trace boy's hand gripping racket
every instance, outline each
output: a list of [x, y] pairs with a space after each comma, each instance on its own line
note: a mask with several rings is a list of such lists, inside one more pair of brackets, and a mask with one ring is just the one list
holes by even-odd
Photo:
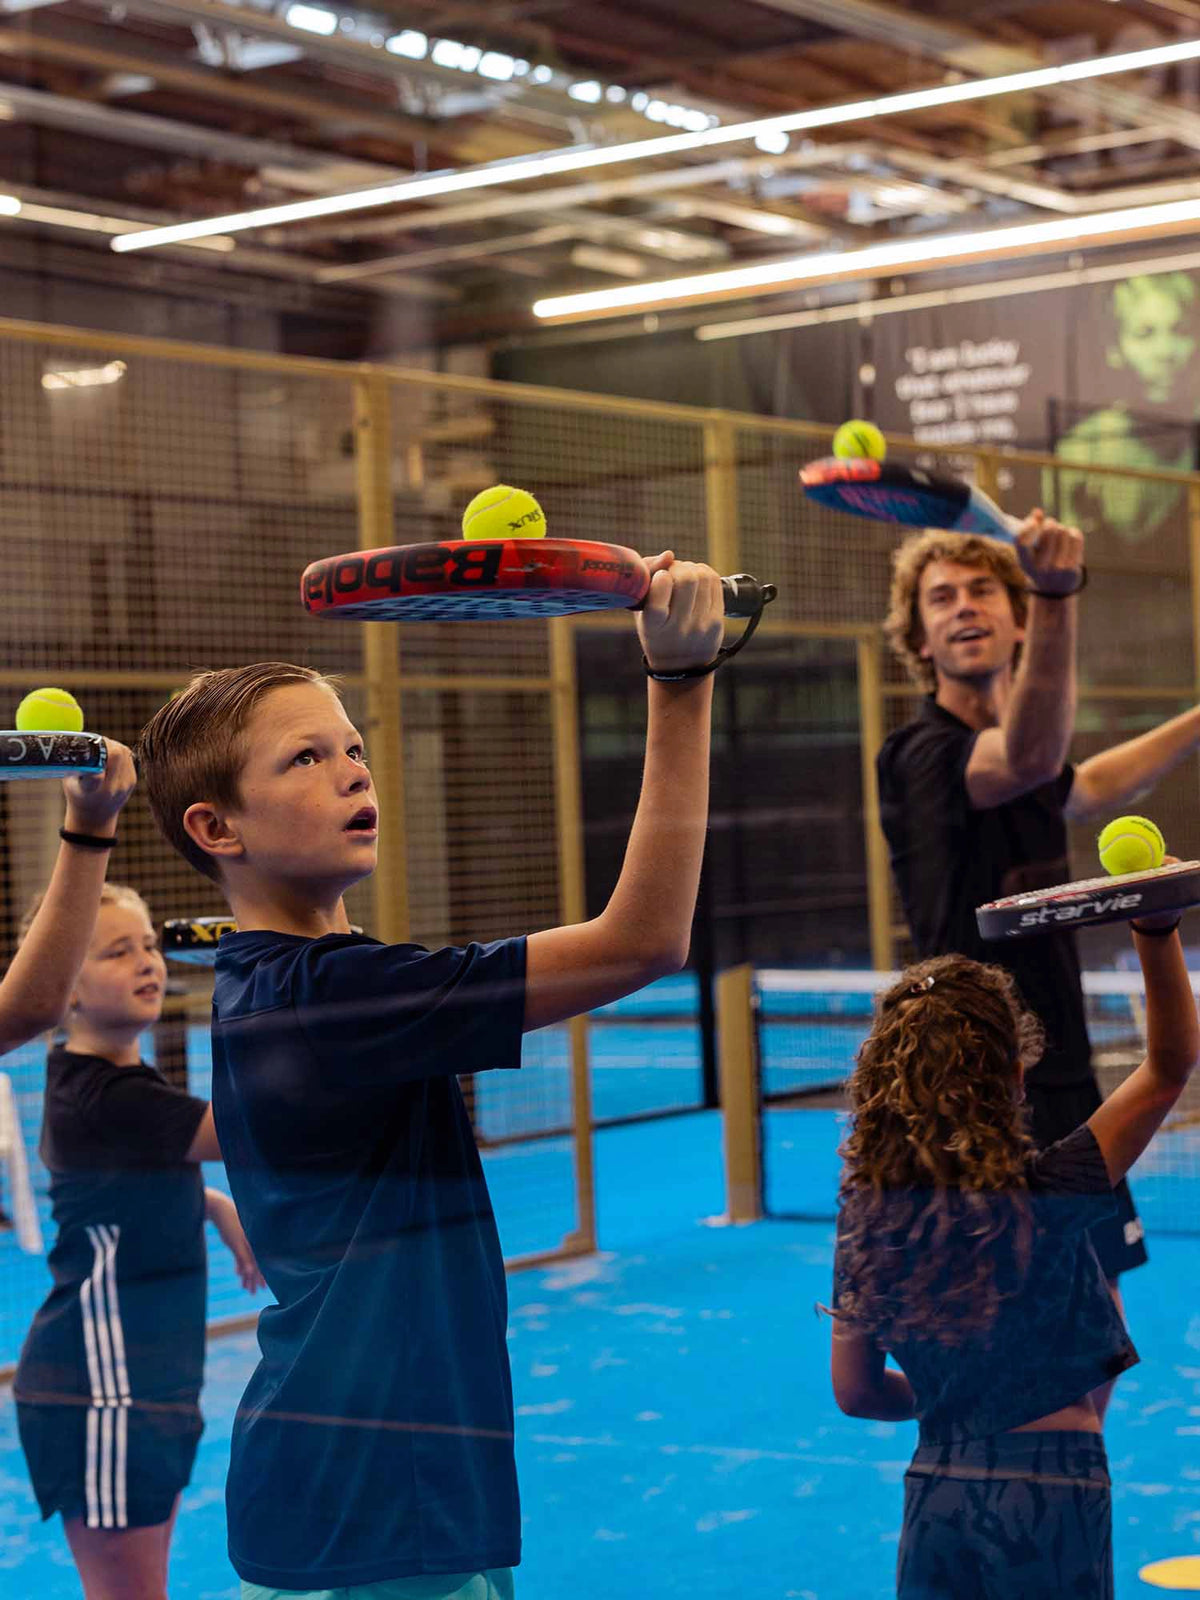
[[[517, 538], [493, 541], [455, 540], [352, 552], [311, 563], [302, 576], [302, 601], [311, 615], [362, 621], [454, 621], [560, 615], [620, 608], [636, 609], [644, 600], [652, 577], [643, 558], [627, 547], [587, 541]], [[777, 589], [746, 574], [723, 578], [726, 616], [749, 619], [744, 634], [725, 654], [732, 654], [748, 640]]]
[[107, 746], [102, 736], [85, 732], [0, 730], [0, 781], [23, 779], [61, 778], [103, 774], [107, 763]]
[[897, 464], [865, 458], [827, 458], [802, 467], [798, 476], [804, 493], [811, 498], [839, 510], [880, 521], [906, 526], [925, 527], [985, 535], [1013, 544], [1021, 522], [1003, 511], [987, 494], [956, 479]]
[[1179, 912], [1200, 904], [1200, 861], [1189, 861], [1135, 873], [1083, 880], [1011, 896], [977, 907], [976, 922], [982, 939], [1001, 940], [1033, 936], [1059, 930], [1135, 919], [1160, 913]]

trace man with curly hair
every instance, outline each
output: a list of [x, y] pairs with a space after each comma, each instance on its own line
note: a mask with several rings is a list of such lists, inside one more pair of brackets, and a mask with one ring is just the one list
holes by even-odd
[[[886, 633], [893, 650], [926, 695], [916, 719], [887, 738], [877, 762], [883, 828], [889, 844], [893, 872], [919, 957], [956, 953], [1006, 967], [1046, 1032], [1046, 1052], [1025, 1083], [1033, 1136], [1045, 1148], [1084, 1123], [1102, 1099], [1091, 1065], [1078, 953], [1073, 934], [1059, 930], [1001, 946], [980, 940], [973, 913], [977, 904], [1070, 880], [1066, 822], [1119, 811], [1200, 745], [1200, 708], [1073, 766], [1067, 759], [1075, 718], [1077, 595], [1085, 580], [1083, 535], [1035, 511], [1023, 524], [1014, 548], [976, 536], [930, 531], [910, 537], [896, 552]], [[1118, 1215], [1093, 1231], [1093, 1242], [1115, 1295], [1118, 1275], [1146, 1261], [1141, 1225], [1126, 1186], [1118, 1189]]]

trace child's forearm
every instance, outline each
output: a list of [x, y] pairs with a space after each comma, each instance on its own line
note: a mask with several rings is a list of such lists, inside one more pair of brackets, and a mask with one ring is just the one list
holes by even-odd
[[713, 680], [711, 675], [675, 685], [650, 680], [646, 756], [641, 794], [618, 882], [600, 920], [620, 930], [622, 944], [650, 953], [661, 952], [667, 965], [686, 962], [707, 829]]
[[[28, 933], [0, 985], [0, 1053], [13, 1049], [38, 1034], [56, 1026], [65, 1013], [91, 940], [107, 868], [107, 852], [63, 843], [60, 847], [49, 885]], [[67, 824], [69, 831], [72, 819], [68, 811]]]
[[886, 1421], [903, 1421], [912, 1419], [915, 1413], [915, 1400], [911, 1386], [906, 1376], [901, 1372], [885, 1368], [868, 1389], [857, 1388], [852, 1396], [838, 1395], [838, 1402], [841, 1409], [848, 1415], [867, 1420]]
[[872, 1399], [868, 1415], [872, 1420], [887, 1421], [903, 1421], [912, 1419], [914, 1415], [915, 1401], [912, 1389], [908, 1379], [903, 1373], [889, 1368], [884, 1371], [879, 1387]]
[[1139, 934], [1134, 925], [1135, 945], [1146, 983], [1147, 1062], [1156, 1075], [1178, 1089], [1186, 1083], [1200, 1053], [1200, 1022], [1197, 1017], [1196, 1003], [1178, 932], [1166, 937]]

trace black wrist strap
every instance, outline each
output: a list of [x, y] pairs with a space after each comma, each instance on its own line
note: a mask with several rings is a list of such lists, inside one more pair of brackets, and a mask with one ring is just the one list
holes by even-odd
[[1181, 918], [1177, 918], [1175, 922], [1165, 927], [1151, 929], [1140, 926], [1136, 921], [1131, 922], [1132, 930], [1141, 937], [1164, 938], [1169, 937], [1177, 931], [1181, 924]]
[[1088, 570], [1086, 564], [1081, 564], [1080, 571], [1080, 579], [1075, 589], [1067, 593], [1050, 593], [1033, 589], [1028, 590], [1030, 594], [1039, 598], [1054, 601], [1061, 601], [1079, 594], [1088, 584]]
[[109, 850], [116, 844], [117, 840], [115, 835], [111, 837], [96, 836], [75, 832], [60, 826], [59, 835], [64, 842], [81, 848], [93, 850]]
[[713, 673], [722, 663], [724, 656], [720, 655], [707, 665], [671, 671], [662, 671], [652, 668], [644, 654], [643, 665], [647, 676], [655, 681], [671, 683], [699, 678]]

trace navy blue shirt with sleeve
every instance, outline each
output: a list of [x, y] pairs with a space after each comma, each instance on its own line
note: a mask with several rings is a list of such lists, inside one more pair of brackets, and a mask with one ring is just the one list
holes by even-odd
[[[933, 1338], [879, 1339], [906, 1374], [913, 1391], [921, 1442], [938, 1444], [977, 1439], [1014, 1429], [1083, 1399], [1089, 1392], [1139, 1361], [1111, 1294], [1087, 1231], [1114, 1210], [1113, 1190], [1100, 1148], [1086, 1123], [1062, 1141], [1027, 1158], [1027, 1180], [1035, 1226], [1029, 1266], [1017, 1290], [1002, 1300], [994, 1323], [952, 1346]], [[876, 1241], [880, 1249], [914, 1249], [912, 1222], [930, 1196], [895, 1194], [895, 1224]], [[834, 1276], [835, 1308], [852, 1268], [842, 1241], [853, 1191], [840, 1210]]]
[[1063, 930], [1000, 943], [981, 939], [974, 914], [979, 904], [1071, 880], [1064, 809], [1075, 779], [1069, 763], [1053, 781], [993, 808], [977, 809], [970, 803], [965, 776], [978, 733], [928, 696], [916, 719], [888, 737], [876, 758], [882, 825], [889, 846], [892, 868], [916, 949], [921, 958], [953, 953], [1005, 967], [1014, 976], [1025, 1003], [1043, 1023], [1046, 1051], [1029, 1075], [1031, 1089], [1088, 1084], [1093, 1080], [1079, 957], [1073, 933]]
[[435, 951], [347, 934], [310, 939], [272, 932], [244, 932], [222, 938], [215, 966], [212, 1107], [232, 1192], [248, 1237], [275, 1301], [259, 1318], [260, 1360], [235, 1418], [227, 1492], [230, 1557], [241, 1578], [270, 1588], [320, 1590], [434, 1573], [473, 1572], [518, 1564], [520, 1539], [503, 1260], [486, 1183], [456, 1075], [520, 1066], [525, 990], [524, 939]]

